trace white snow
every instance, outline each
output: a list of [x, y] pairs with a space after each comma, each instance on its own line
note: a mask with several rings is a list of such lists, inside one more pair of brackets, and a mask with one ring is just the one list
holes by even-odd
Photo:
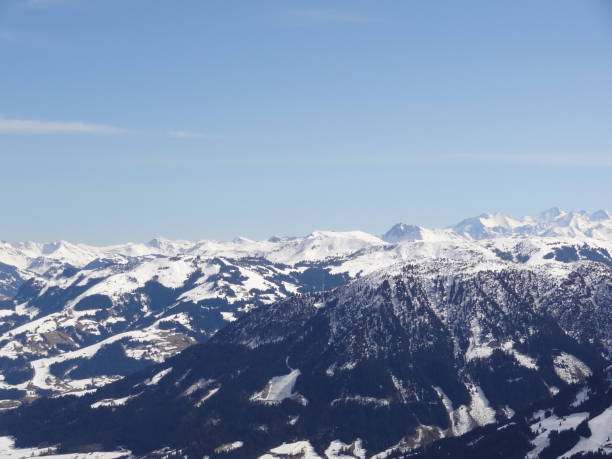
[[195, 392], [199, 390], [207, 387], [211, 385], [211, 384], [215, 382], [214, 380], [199, 379], [185, 390], [182, 395], [185, 396], [189, 396]]
[[10, 309], [0, 309], [0, 318], [3, 318], [15, 314], [15, 311]]
[[549, 386], [547, 386], [548, 391], [551, 396], [554, 396], [559, 393], [560, 389], [557, 387], [553, 385]]
[[462, 405], [454, 409], [452, 402], [440, 387], [434, 386], [434, 388], [441, 400], [449, 416], [450, 428], [450, 433], [456, 436], [463, 435], [477, 426], [483, 426], [495, 422], [495, 412], [489, 405], [488, 400], [480, 387], [473, 383], [469, 383], [465, 385], [471, 395], [470, 406]]
[[28, 448], [15, 448], [15, 439], [12, 437], [4, 436], [0, 438], [0, 457], [4, 459], [23, 459], [37, 457], [52, 459], [115, 459], [132, 457], [130, 451], [100, 452], [79, 453], [63, 454], [54, 454], [58, 448], [54, 447], [36, 448], [38, 447]]
[[56, 447], [44, 448], [15, 448], [15, 438], [7, 436], [2, 436], [0, 439], [0, 457], [10, 459], [19, 459], [40, 456], [44, 454], [51, 454], [56, 451]]
[[129, 271], [111, 272], [109, 276], [94, 285], [66, 305], [70, 307], [75, 305], [84, 298], [94, 295], [104, 295], [113, 298], [120, 298], [123, 294], [133, 292], [139, 288], [143, 287], [148, 281], [155, 280], [166, 287], [171, 288], [177, 288], [183, 285], [187, 279], [196, 269], [192, 259], [183, 257], [184, 258], [161, 258], [147, 259], [143, 260]]
[[325, 457], [328, 459], [366, 459], [366, 451], [363, 447], [361, 439], [356, 439], [353, 443], [349, 444], [344, 443], [339, 440], [332, 441], [324, 453]]
[[338, 366], [336, 362], [335, 362], [326, 369], [326, 375], [329, 376], [333, 376], [338, 371], [348, 371], [352, 370], [357, 367], [358, 362], [356, 361], [350, 361]]
[[469, 343], [468, 348], [465, 353], [465, 357], [467, 361], [474, 359], [482, 359], [490, 357], [494, 350], [484, 339], [488, 337], [483, 337], [482, 329], [477, 319], [473, 318], [470, 324], [470, 329], [471, 333], [469, 339]]
[[555, 373], [562, 379], [569, 384], [574, 384], [593, 374], [590, 368], [576, 357], [574, 355], [563, 352], [559, 355], [553, 358]]
[[503, 411], [505, 417], [508, 419], [510, 419], [515, 415], [515, 411], [507, 405], [502, 408], [502, 412]]
[[296, 425], [300, 417], [299, 415], [295, 416], [290, 416], [288, 422], [289, 425]]
[[466, 352], [465, 356], [467, 361], [475, 359], [484, 359], [490, 357], [495, 349], [492, 347], [485, 345], [474, 345], [470, 342], [470, 346]]
[[520, 366], [536, 370], [538, 369], [535, 359], [519, 352], [514, 347], [514, 342], [511, 340], [505, 342], [500, 346], [490, 344], [493, 336], [487, 336], [486, 343], [482, 335], [482, 329], [475, 319], [471, 322], [471, 335], [469, 339], [469, 345], [465, 355], [466, 360], [481, 359], [489, 358], [496, 349], [500, 349], [514, 358]]
[[233, 322], [237, 320], [237, 319], [232, 312], [227, 312], [223, 311], [221, 313], [223, 320], [230, 322]]
[[467, 387], [470, 393], [471, 399], [469, 410], [470, 416], [476, 421], [479, 426], [483, 426], [495, 422], [495, 411], [489, 406], [489, 402], [481, 388], [475, 384], [468, 384]]
[[578, 391], [574, 400], [570, 405], [571, 407], [576, 408], [589, 399], [589, 387], [585, 386]]
[[592, 435], [588, 438], [581, 437], [578, 443], [569, 451], [559, 458], [561, 459], [572, 457], [572, 455], [580, 453], [595, 452], [602, 448], [605, 455], [612, 455], [612, 407], [608, 407], [604, 412], [588, 421], [588, 425]]
[[90, 405], [92, 409], [103, 407], [108, 407], [121, 406], [126, 404], [131, 399], [136, 397], [136, 395], [132, 395], [124, 397], [115, 399], [104, 399], [94, 403]]
[[460, 436], [472, 429], [475, 425], [475, 422], [471, 419], [467, 405], [461, 405], [455, 410], [452, 402], [440, 387], [434, 386], [434, 388], [441, 400], [443, 405], [448, 413], [450, 426], [449, 433], [455, 436]]
[[244, 446], [244, 443], [241, 441], [235, 441], [235, 442], [223, 444], [216, 448], [214, 449], [215, 453], [220, 454], [226, 453], [240, 448]]
[[205, 394], [195, 405], [196, 407], [200, 407], [201, 406], [209, 399], [213, 396], [219, 391], [220, 387], [218, 387], [212, 389]]
[[146, 385], [154, 385], [158, 384], [161, 380], [163, 378], [172, 371], [173, 367], [169, 367], [169, 368], [164, 369], [157, 373], [152, 377], [144, 381], [145, 386]]
[[40, 359], [30, 362], [30, 364], [34, 371], [34, 375], [31, 381], [33, 385], [42, 389], [54, 389], [58, 384], [54, 381], [58, 379], [50, 374], [50, 367], [52, 364], [77, 358], [91, 358], [104, 346], [120, 340], [127, 337], [133, 338], [144, 337], [148, 335], [143, 331], [134, 331], [117, 334], [92, 345], [74, 351], [66, 352], [55, 357]]
[[531, 369], [537, 370], [538, 368], [535, 359], [531, 357], [521, 353], [514, 349], [514, 343], [511, 339], [502, 344], [502, 349], [507, 353], [513, 356], [518, 363], [522, 366]]
[[396, 375], [391, 374], [391, 379], [394, 386], [398, 392], [400, 396], [403, 403], [407, 403], [411, 399], [412, 391], [404, 386], [403, 381], [395, 376]]
[[264, 389], [251, 397], [251, 401], [257, 401], [276, 404], [279, 403], [285, 399], [298, 395], [292, 392], [297, 379], [301, 374], [299, 369], [294, 369], [288, 374], [271, 378]]
[[312, 446], [308, 441], [298, 441], [293, 443], [285, 443], [275, 448], [271, 449], [269, 453], [263, 455], [258, 459], [278, 459], [290, 457], [294, 457], [302, 459], [323, 459], [316, 452]]
[[512, 350], [511, 354], [512, 354], [519, 364], [527, 368], [537, 370], [538, 368], [535, 359], [524, 354], [522, 354], [515, 350]]
[[548, 438], [551, 431], [555, 431], [559, 432], [571, 429], [575, 429], [581, 422], [588, 418], [588, 413], [574, 413], [568, 416], [560, 418], [555, 415], [552, 415], [547, 418], [542, 418], [531, 425], [531, 431], [538, 435], [530, 442], [534, 447], [527, 455], [527, 459], [533, 459], [538, 458], [540, 453], [550, 444], [549, 438]]

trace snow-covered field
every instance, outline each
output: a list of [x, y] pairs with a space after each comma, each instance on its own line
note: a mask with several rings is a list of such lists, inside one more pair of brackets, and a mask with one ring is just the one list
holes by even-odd
[[34, 458], [65, 459], [127, 459], [133, 457], [129, 451], [103, 452], [75, 453], [69, 454], [55, 454], [56, 449], [52, 447], [48, 448], [16, 448], [14, 439], [10, 437], [0, 437], [0, 457], [4, 459], [21, 459]]

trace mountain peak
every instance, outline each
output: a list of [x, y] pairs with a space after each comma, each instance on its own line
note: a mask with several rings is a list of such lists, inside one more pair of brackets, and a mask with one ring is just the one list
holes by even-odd
[[611, 219], [612, 217], [608, 211], [604, 209], [600, 209], [592, 213], [589, 218], [592, 221], [602, 221]]
[[405, 224], [400, 222], [396, 224], [381, 237], [384, 242], [395, 243], [403, 241], [413, 241], [422, 239], [422, 228], [418, 226]]
[[152, 247], [160, 249], [172, 242], [171, 240], [162, 236], [156, 236], [148, 242], [146, 243], [151, 247]]
[[540, 221], [546, 222], [550, 222], [564, 213], [557, 207], [552, 207], [550, 208], [545, 210], [539, 213], [537, 217]]

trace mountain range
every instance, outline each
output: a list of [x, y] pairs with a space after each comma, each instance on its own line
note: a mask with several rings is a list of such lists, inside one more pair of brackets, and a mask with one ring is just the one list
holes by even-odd
[[305, 237], [274, 237], [262, 242], [239, 238], [230, 242], [153, 240], [148, 243], [100, 247], [67, 243], [0, 243], [0, 358], [1, 430], [16, 437], [19, 445], [52, 446], [59, 452], [124, 451], [153, 456], [295, 457], [394, 457], [419, 451], [438, 440], [456, 438], [490, 423], [500, 423], [594, 374], [609, 363], [612, 346], [612, 219], [607, 211], [566, 213], [553, 208], [537, 216], [515, 219], [499, 214], [484, 214], [440, 230], [397, 224], [381, 237], [361, 232], [317, 231]]

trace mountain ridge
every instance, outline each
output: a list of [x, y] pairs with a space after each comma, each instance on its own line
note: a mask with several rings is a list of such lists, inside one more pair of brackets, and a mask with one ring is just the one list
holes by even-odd
[[[107, 246], [101, 246], [63, 241], [41, 243], [28, 241], [12, 243], [0, 240], [0, 262], [20, 268], [42, 273], [45, 267], [33, 263], [38, 259], [48, 259], [78, 267], [99, 258], [152, 256], [157, 255], [170, 256], [190, 254], [208, 256], [225, 252], [234, 258], [247, 255], [254, 256], [278, 252], [277, 244], [296, 245], [296, 241], [322, 241], [326, 243], [335, 238], [340, 239], [361, 240], [365, 244], [379, 244], [421, 240], [428, 241], [445, 241], [460, 238], [481, 239], [499, 237], [525, 236], [591, 238], [603, 240], [612, 240], [612, 214], [604, 208], [590, 213], [585, 211], [563, 211], [554, 207], [535, 215], [516, 219], [500, 213], [485, 213], [461, 221], [454, 225], [439, 230], [411, 224], [397, 223], [380, 237], [361, 231], [347, 231], [341, 232], [316, 230], [306, 236], [281, 238], [273, 236], [267, 240], [257, 241], [241, 237], [228, 242], [209, 240], [188, 241], [184, 240], [172, 240], [159, 236], [144, 243], [134, 242]], [[347, 252], [340, 249], [336, 253], [318, 254], [323, 257]], [[277, 257], [276, 261], [287, 262], [290, 258]]]

